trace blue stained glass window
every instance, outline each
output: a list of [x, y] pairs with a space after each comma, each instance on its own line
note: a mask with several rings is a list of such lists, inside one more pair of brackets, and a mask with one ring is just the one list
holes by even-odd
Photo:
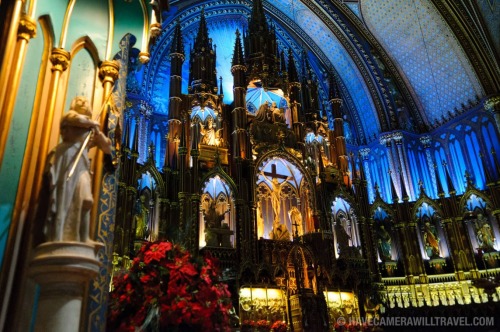
[[[465, 137], [467, 148], [471, 162], [472, 171], [472, 175], [474, 180], [474, 184], [480, 189], [483, 189], [485, 181], [484, 176], [484, 171], [482, 163], [479, 157], [479, 146], [476, 135], [473, 131], [471, 134], [467, 134]], [[471, 173], [471, 171], [468, 172]]]
[[461, 147], [460, 143], [456, 140], [450, 144], [449, 147], [452, 158], [454, 172], [449, 175], [455, 174], [454, 178], [456, 179], [455, 187], [456, 186], [457, 193], [461, 193], [465, 192], [465, 188], [464, 177], [466, 170], [464, 156]]
[[415, 155], [415, 153], [409, 146], [408, 148], [408, 155], [410, 170], [411, 179], [410, 180], [412, 183], [415, 190], [416, 195], [418, 196], [418, 182], [421, 178], [423, 173], [417, 162]]
[[129, 139], [128, 146], [131, 150], [132, 149], [134, 136], [136, 135], [136, 119], [134, 118], [132, 118], [130, 122], [130, 128]]
[[425, 153], [421, 151], [419, 151], [418, 156], [420, 163], [420, 164], [422, 171], [422, 179], [426, 193], [429, 197], [436, 198], [437, 194], [430, 175], [430, 171], [428, 165]]
[[448, 188], [444, 171], [443, 162], [443, 161], [446, 162], [446, 158], [444, 153], [444, 149], [442, 147], [435, 151], [435, 158], [437, 167], [437, 171], [436, 176], [439, 177], [440, 182], [444, 191], [447, 196], [448, 194]]
[[216, 117], [214, 110], [208, 107], [201, 108], [200, 106], [196, 106], [192, 108], [191, 119], [197, 118], [201, 121], [204, 122], [209, 116], [213, 119], [217, 118]]

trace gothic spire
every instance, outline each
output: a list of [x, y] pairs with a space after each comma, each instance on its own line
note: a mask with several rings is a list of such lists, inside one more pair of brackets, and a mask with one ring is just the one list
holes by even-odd
[[281, 67], [280, 69], [282, 73], [287, 73], [287, 71], [284, 52], [283, 49], [280, 53], [280, 63]]
[[184, 54], [184, 44], [181, 29], [180, 19], [179, 21], [178, 19], [175, 27], [171, 48], [171, 53], [176, 53], [185, 55]]
[[219, 95], [222, 96], [224, 95], [223, 88], [223, 78], [221, 75], [219, 78], [220, 82]]
[[290, 48], [288, 51], [288, 78], [289, 82], [294, 83], [298, 83], [299, 81], [299, 79], [295, 63], [292, 51]]
[[251, 16], [249, 23], [249, 27], [250, 31], [255, 31], [266, 32], [266, 34], [269, 30], [267, 21], [264, 14], [263, 3], [261, 0], [256, 0], [252, 2], [254, 3], [253, 4]]
[[204, 8], [202, 8], [200, 22], [198, 32], [195, 40], [194, 49], [199, 52], [203, 48], [207, 49], [212, 47], [211, 42], [208, 35], [208, 30], [205, 16], [205, 12]]
[[400, 169], [399, 176], [400, 176], [401, 190], [403, 201], [407, 201], [409, 200], [409, 196], [406, 189], [403, 173], [404, 170], [402, 169]]
[[242, 45], [240, 37], [240, 33], [238, 29], [236, 31], [236, 37], [233, 54], [232, 62], [232, 66], [240, 65], [244, 65], [244, 58]]
[[389, 171], [389, 174], [391, 179], [390, 184], [391, 182], [392, 201], [393, 203], [397, 203], [399, 202], [399, 198], [395, 187], [394, 178], [392, 176], [392, 171]]
[[122, 152], [126, 150], [129, 150], [130, 138], [130, 133], [131, 129], [130, 128], [130, 120], [127, 118], [125, 118], [124, 121], [124, 130], [123, 137]]
[[137, 154], [139, 151], [139, 118], [136, 118], [134, 135], [133, 138], [132, 152]]
[[360, 177], [359, 177], [361, 181], [365, 181], [365, 176], [363, 164], [363, 158], [361, 154], [362, 153], [358, 153], [358, 165], [359, 169]]
[[439, 197], [444, 197], [444, 190], [441, 182], [441, 178], [440, 178], [437, 165], [434, 165], [436, 177], [437, 191]]
[[335, 76], [332, 71], [332, 74], [329, 75], [329, 99], [330, 101], [334, 99], [340, 99], [340, 93], [337, 81], [336, 82]]
[[217, 87], [216, 64], [216, 50], [212, 43], [211, 37], [209, 38], [207, 25], [204, 7], [201, 11], [199, 27], [195, 41], [190, 53], [190, 71], [188, 92], [195, 94], [201, 92], [216, 93], [218, 89]]
[[443, 162], [443, 167], [447, 184], [448, 188], [448, 192], [450, 196], [455, 194], [456, 192], [451, 178], [448, 170], [446, 162]]

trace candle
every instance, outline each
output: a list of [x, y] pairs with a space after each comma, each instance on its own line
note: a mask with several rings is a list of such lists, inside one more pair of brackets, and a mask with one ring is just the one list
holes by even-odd
[[266, 297], [266, 306], [268, 306], [268, 296], [267, 283], [265, 287]]

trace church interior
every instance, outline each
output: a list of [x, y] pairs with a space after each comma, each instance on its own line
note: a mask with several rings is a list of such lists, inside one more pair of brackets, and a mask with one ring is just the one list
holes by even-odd
[[[209, 254], [220, 262], [220, 277], [228, 285], [237, 318], [232, 330], [243, 331], [244, 322], [285, 321], [288, 331], [339, 331], [348, 323], [395, 317], [463, 317], [469, 331], [493, 331], [500, 326], [500, 25], [500, 3], [494, 0], [270, 0], [152, 0], [0, 0], [0, 235], [0, 331], [105, 331], [111, 278], [128, 269], [142, 244], [157, 241], [179, 243], [196, 256]], [[415, 327], [420, 331], [461, 327], [447, 325]], [[402, 331], [402, 326], [386, 326], [378, 330]]]

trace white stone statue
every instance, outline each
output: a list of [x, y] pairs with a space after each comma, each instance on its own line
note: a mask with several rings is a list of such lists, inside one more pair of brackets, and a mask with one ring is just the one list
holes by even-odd
[[284, 113], [281, 109], [277, 107], [277, 103], [274, 101], [273, 101], [270, 107], [270, 110], [272, 115], [272, 119], [274, 123], [285, 123], [285, 118]]
[[[90, 213], [93, 203], [90, 169], [90, 163], [87, 152], [89, 148], [96, 146], [107, 154], [111, 154], [111, 141], [99, 129], [99, 123], [91, 119], [92, 113], [88, 101], [83, 97], [76, 97], [72, 102], [69, 110], [62, 118], [60, 125], [60, 132], [62, 140], [48, 155], [44, 174], [46, 187], [42, 193], [47, 193], [49, 197], [48, 209], [44, 227], [45, 242], [66, 241], [91, 242], [89, 236]], [[84, 147], [84, 143], [89, 133], [91, 136], [88, 145]]]
[[210, 117], [208, 117], [206, 126], [204, 126], [201, 122], [200, 133], [202, 136], [201, 143], [207, 145], [217, 146], [218, 144], [217, 137], [217, 132], [214, 127], [213, 119]]

